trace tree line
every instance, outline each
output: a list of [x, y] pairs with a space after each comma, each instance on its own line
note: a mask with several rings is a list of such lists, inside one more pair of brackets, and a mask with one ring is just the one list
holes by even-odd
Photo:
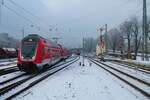
[[[131, 58], [135, 60], [137, 59], [137, 55], [142, 52], [142, 45], [143, 47], [142, 40], [142, 20], [139, 20], [138, 17], [134, 16], [123, 22], [117, 27], [110, 29], [107, 34], [107, 41], [106, 39], [107, 44], [107, 48], [108, 50], [112, 50], [114, 54], [116, 51], [120, 51], [127, 55], [126, 57], [130, 59]], [[94, 52], [96, 47], [96, 45], [99, 39], [99, 36], [97, 39], [89, 38], [85, 38], [84, 47], [84, 51], [89, 52]], [[150, 34], [150, 19], [148, 19], [147, 26], [148, 33]], [[150, 42], [148, 42], [149, 52], [150, 54]], [[149, 38], [148, 36], [149, 40], [150, 40], [150, 35]], [[132, 52], [133, 56], [131, 54]]]

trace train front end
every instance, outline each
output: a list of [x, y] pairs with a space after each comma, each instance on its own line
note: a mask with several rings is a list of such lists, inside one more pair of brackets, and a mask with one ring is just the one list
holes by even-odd
[[19, 50], [18, 51], [18, 65], [17, 63], [19, 70], [31, 73], [39, 71], [39, 70], [43, 68], [41, 68], [38, 66], [37, 65], [36, 60], [37, 62], [37, 57], [36, 59], [37, 54], [37, 50], [39, 46], [38, 45], [39, 37], [35, 35], [31, 35], [30, 37], [30, 35], [26, 37], [21, 41], [21, 46]]

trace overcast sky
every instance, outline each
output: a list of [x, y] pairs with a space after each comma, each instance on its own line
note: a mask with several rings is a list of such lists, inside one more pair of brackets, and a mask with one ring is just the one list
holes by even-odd
[[[108, 24], [108, 29], [115, 27], [116, 27], [124, 21], [133, 16], [138, 16], [141, 20], [142, 16], [142, 1], [144, 0], [12, 0], [14, 2], [20, 6], [18, 7], [8, 0], [4, 0], [4, 4], [1, 8], [0, 27], [0, 32], [6, 32], [19, 39], [23, 38], [22, 37], [22, 33], [21, 32], [24, 27], [25, 31], [25, 34], [36, 33], [46, 38], [59, 37], [61, 38], [60, 41], [61, 42], [67, 46], [72, 47], [78, 47], [81, 42], [83, 36], [86, 37], [94, 37], [94, 38], [98, 37], [99, 33], [97, 32], [97, 28], [102, 26], [106, 24]], [[150, 15], [149, 13], [150, 5], [150, 1], [148, 0], [147, 1], [148, 11], [148, 15]], [[29, 12], [25, 12], [21, 7], [22, 7]], [[13, 11], [17, 12], [17, 16]], [[35, 25], [32, 28], [31, 25]], [[51, 29], [51, 31], [48, 30]]]

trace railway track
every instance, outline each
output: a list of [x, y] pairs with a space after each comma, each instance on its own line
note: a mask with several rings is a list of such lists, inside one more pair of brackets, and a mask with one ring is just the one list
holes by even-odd
[[[13, 66], [11, 67], [0, 69], [0, 76], [7, 74], [13, 73], [19, 71], [18, 67], [17, 66]], [[55, 64], [57, 64], [56, 62]]]
[[3, 62], [10, 62], [11, 61], [12, 62], [17, 60], [17, 58], [11, 58], [9, 59], [0, 59], [0, 63]]
[[[29, 74], [25, 73], [22, 73], [22, 74], [16, 76], [8, 79], [1, 82], [0, 81], [0, 85], [7, 84], [7, 83], [15, 80], [19, 78], [21, 78]], [[50, 66], [52, 69], [54, 68], [52, 67], [51, 66], [53, 66], [59, 63], [61, 61], [59, 61], [54, 64]], [[48, 67], [46, 67], [44, 71], [49, 70], [51, 69]], [[70, 57], [68, 60], [71, 59]]]
[[[1, 99], [9, 100], [13, 98], [23, 92], [35, 85], [48, 77], [58, 72], [59, 71], [63, 70], [64, 69], [70, 65], [78, 60], [77, 58], [73, 58], [72, 60], [59, 64], [57, 64], [48, 69], [43, 72], [38, 74], [32, 75], [22, 80], [16, 82], [12, 84], [6, 86], [0, 89], [0, 97], [1, 95], [0, 99], [3, 98]], [[22, 88], [17, 91], [10, 93], [12, 90], [20, 87], [22, 86]], [[27, 85], [24, 85], [25, 84]]]
[[0, 67], [5, 67], [11, 65], [18, 64], [15, 62], [11, 62], [13, 63], [4, 64], [0, 64]]
[[18, 66], [15, 66], [7, 68], [3, 69], [0, 69], [0, 76], [11, 73], [19, 71], [20, 70], [16, 67]]
[[26, 75], [28, 74], [24, 73], [23, 74], [13, 77], [2, 82], [0, 82], [0, 85], [2, 85], [12, 81]]
[[127, 67], [131, 69], [135, 69], [144, 73], [149, 74], [150, 74], [150, 71], [143, 69], [137, 67], [139, 66], [127, 65], [129, 64], [124, 64], [120, 62], [111, 61], [112, 63], [117, 64], [122, 66]]
[[121, 80], [127, 84], [132, 87], [139, 92], [149, 99], [150, 99], [150, 83], [144, 81], [136, 77], [130, 75], [126, 73], [124, 73], [124, 72], [117, 69], [108, 65], [94, 59], [89, 58], [91, 61], [97, 65], [111, 74]]
[[[2, 82], [0, 82], [0, 85], [2, 85], [15, 80], [16, 79], [17, 79], [26, 75], [28, 75], [26, 73], [22, 73], [22, 74], [16, 76], [6, 80]], [[53, 66], [59, 63], [61, 61], [59, 61], [57, 62], [49, 67], [53, 68], [51, 66]], [[10, 70], [10, 73], [6, 73], [4, 74], [8, 74], [12, 73]], [[66, 60], [72, 59], [72, 57], [71, 57], [68, 59]], [[47, 70], [48, 70], [48, 66], [47, 68], [44, 69]], [[13, 68], [13, 67], [12, 66], [12, 68]], [[19, 71], [19, 70], [18, 69], [18, 71]]]

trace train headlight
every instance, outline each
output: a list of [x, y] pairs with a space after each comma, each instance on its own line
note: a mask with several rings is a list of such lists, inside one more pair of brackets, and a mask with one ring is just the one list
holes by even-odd
[[34, 61], [35, 57], [35, 56], [33, 56], [32, 58]]
[[21, 56], [22, 59], [25, 59], [23, 58], [25, 57]]

